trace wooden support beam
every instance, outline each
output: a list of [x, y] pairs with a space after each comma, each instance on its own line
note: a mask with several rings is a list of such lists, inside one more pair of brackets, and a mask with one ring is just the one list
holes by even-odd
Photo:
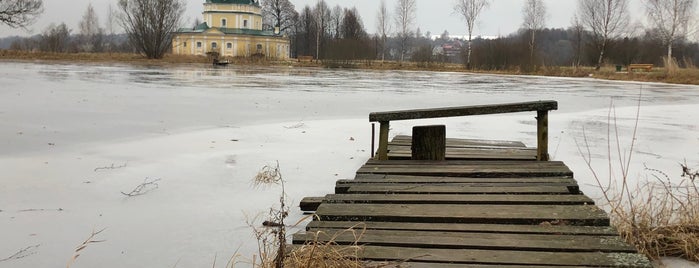
[[446, 125], [432, 125], [430, 126], [414, 126], [412, 132], [413, 136], [412, 137], [411, 156], [412, 160], [436, 160], [441, 161], [445, 160], [446, 154]]
[[537, 161], [549, 161], [548, 146], [548, 111], [544, 110], [545, 111], [537, 111]]
[[484, 105], [457, 107], [453, 107], [429, 109], [423, 109], [383, 112], [378, 112], [370, 113], [370, 122], [375, 122], [419, 119], [451, 117], [492, 114], [511, 113], [532, 111], [557, 110], [558, 106], [556, 101], [549, 100], [547, 101], [540, 101], [516, 103], [488, 105]]
[[389, 121], [380, 121], [379, 145], [378, 152], [377, 151], [378, 156], [378, 160], [388, 160], [388, 148], [389, 130], [390, 126]]

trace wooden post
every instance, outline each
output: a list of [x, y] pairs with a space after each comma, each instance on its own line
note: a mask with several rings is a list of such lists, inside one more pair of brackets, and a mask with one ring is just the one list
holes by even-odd
[[411, 148], [412, 152], [412, 160], [445, 160], [446, 148], [446, 129], [445, 125], [432, 125], [430, 126], [414, 126], [412, 132], [412, 144]]
[[378, 150], [378, 159], [381, 160], [388, 160], [388, 144], [389, 128], [390, 126], [389, 121], [380, 121], [379, 145]]
[[537, 113], [537, 161], [549, 161], [548, 148], [548, 110], [538, 110]]

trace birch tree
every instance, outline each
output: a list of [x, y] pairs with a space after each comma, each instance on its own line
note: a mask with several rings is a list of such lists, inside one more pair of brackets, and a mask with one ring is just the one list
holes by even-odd
[[377, 14], [377, 33], [379, 37], [381, 44], [381, 59], [383, 64], [385, 59], [386, 49], [386, 42], [388, 35], [391, 30], [390, 29], [389, 16], [385, 1], [386, 0], [381, 0], [378, 13]]
[[536, 33], [544, 28], [546, 19], [546, 9], [545, 5], [542, 0], [526, 0], [525, 4], [522, 11], [523, 13], [523, 28], [530, 32], [529, 44], [530, 54], [530, 59], [532, 66], [534, 63], [534, 55], [536, 40]]
[[34, 22], [36, 17], [43, 12], [43, 4], [42, 0], [0, 0], [0, 22], [14, 28], [26, 27], [28, 25]]
[[596, 66], [596, 70], [600, 69], [606, 55], [605, 54], [611, 40], [617, 37], [626, 30], [629, 21], [628, 6], [628, 0], [579, 0], [578, 5], [578, 16], [583, 24], [591, 33], [592, 40], [599, 51], [599, 54]]
[[91, 3], [89, 3], [87, 8], [79, 24], [80, 34], [82, 39], [82, 44], [83, 50], [90, 52], [95, 51], [100, 52], [102, 48], [104, 30], [99, 26], [99, 20], [95, 11]]
[[472, 41], [473, 31], [476, 25], [477, 19], [480, 14], [489, 6], [489, 0], [457, 0], [455, 7], [455, 12], [461, 16], [466, 23], [468, 35], [467, 44], [467, 60], [466, 64], [467, 68], [471, 68], [472, 45]]
[[695, 0], [644, 0], [649, 21], [655, 28], [658, 32], [663, 43], [667, 48], [667, 58], [672, 60], [673, 43], [687, 36], [690, 19], [695, 15]]
[[395, 13], [395, 20], [398, 30], [398, 36], [401, 55], [400, 56], [400, 62], [404, 61], [405, 54], [408, 52], [410, 39], [413, 35], [412, 27], [416, 18], [416, 0], [398, 0]]

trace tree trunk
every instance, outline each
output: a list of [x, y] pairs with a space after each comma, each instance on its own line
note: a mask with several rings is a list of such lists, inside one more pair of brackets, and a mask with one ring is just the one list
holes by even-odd
[[595, 70], [600, 70], [604, 57], [606, 46], [606, 40], [602, 45], [600, 50], [600, 54], [598, 60]]
[[471, 63], [472, 45], [472, 36], [471, 32], [469, 32], [468, 39], [467, 57], [467, 61], [466, 65], [467, 69], [471, 69]]

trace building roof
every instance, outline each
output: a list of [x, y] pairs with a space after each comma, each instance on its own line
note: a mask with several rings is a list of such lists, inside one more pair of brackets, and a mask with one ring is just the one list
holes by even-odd
[[259, 6], [259, 0], [255, 1], [257, 0], [206, 0], [206, 3], [225, 4], [243, 4], [254, 5]]
[[[249, 29], [244, 29], [222, 28], [218, 28], [218, 27], [214, 29], [216, 29], [227, 35], [243, 35], [266, 36], [280, 36], [272, 31], [261, 30]], [[175, 32], [177, 33], [202, 33], [212, 28], [205, 23], [202, 23], [193, 28], [181, 28]]]

